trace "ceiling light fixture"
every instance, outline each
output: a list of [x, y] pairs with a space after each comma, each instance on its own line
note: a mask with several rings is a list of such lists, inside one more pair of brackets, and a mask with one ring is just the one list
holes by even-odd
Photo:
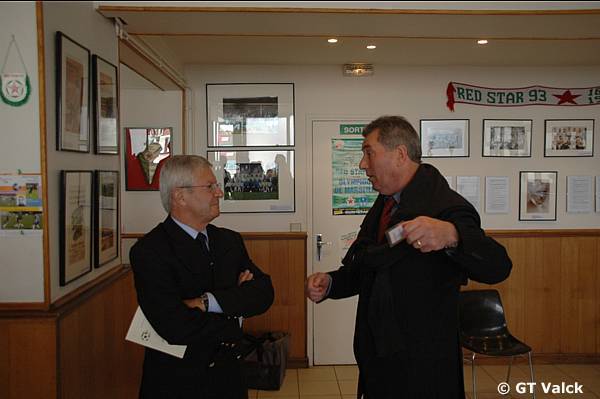
[[373, 44], [369, 44], [371, 45], [367, 45], [366, 48], [371, 50], [372, 49], [376, 49], [377, 46]]
[[350, 64], [343, 64], [343, 75], [347, 77], [358, 77], [371, 76], [374, 72], [374, 68], [372, 64], [356, 63]]
[[480, 45], [483, 45], [488, 44], [488, 40], [484, 39], [481, 39], [476, 42]]
[[338, 41], [339, 40], [335, 38], [331, 38], [327, 40], [329, 44], [330, 43], [337, 43]]

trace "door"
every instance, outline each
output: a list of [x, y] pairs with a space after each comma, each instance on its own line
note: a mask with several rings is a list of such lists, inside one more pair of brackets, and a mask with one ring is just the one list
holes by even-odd
[[[313, 252], [313, 272], [325, 272], [338, 269], [350, 243], [358, 231], [367, 209], [371, 206], [377, 194], [372, 188], [364, 173], [357, 167], [361, 157], [362, 128], [368, 121], [353, 120], [339, 121], [312, 121], [312, 143], [313, 165], [312, 173], [313, 189], [313, 235], [312, 240]], [[357, 296], [341, 300], [329, 300], [313, 305], [313, 359], [315, 365], [346, 364], [356, 364], [352, 348], [357, 300]], [[320, 251], [317, 245], [319, 233], [321, 242]]]

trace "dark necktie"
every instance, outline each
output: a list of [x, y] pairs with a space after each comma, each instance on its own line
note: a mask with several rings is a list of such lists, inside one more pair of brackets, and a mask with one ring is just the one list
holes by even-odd
[[207, 237], [201, 232], [199, 232], [195, 240], [199, 244], [202, 249], [203, 254], [209, 255], [209, 250], [207, 244]]
[[380, 219], [378, 227], [377, 243], [383, 243], [385, 236], [385, 232], [389, 223], [391, 216], [391, 211], [396, 203], [393, 197], [388, 197], [385, 201], [382, 213]]

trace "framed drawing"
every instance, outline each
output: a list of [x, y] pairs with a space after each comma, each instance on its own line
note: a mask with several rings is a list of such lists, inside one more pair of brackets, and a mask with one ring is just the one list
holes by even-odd
[[469, 119], [458, 119], [456, 120], [420, 120], [420, 131], [422, 154], [423, 157], [469, 157]]
[[89, 152], [90, 148], [89, 121], [89, 85], [90, 51], [60, 32], [56, 33], [57, 64], [56, 91], [57, 115], [57, 150], [83, 152]]
[[531, 157], [531, 142], [532, 120], [494, 120], [484, 119], [483, 124], [483, 142], [482, 157]]
[[239, 84], [206, 84], [208, 147], [253, 146], [294, 146], [294, 83], [261, 84], [247, 83]]
[[294, 150], [264, 150], [244, 151], [236, 150], [234, 151], [208, 151], [207, 158], [212, 163], [216, 178], [223, 188], [224, 195], [220, 203], [222, 213], [281, 212], [295, 212], [294, 175]]
[[131, 191], [158, 191], [160, 171], [164, 162], [171, 156], [172, 150], [172, 128], [168, 127], [166, 128], [125, 128], [126, 142], [125, 156], [126, 180], [126, 190]]
[[119, 120], [118, 97], [118, 76], [117, 67], [97, 55], [93, 55], [92, 60], [92, 68], [93, 106], [95, 138], [95, 152], [98, 154], [118, 154], [119, 148], [119, 139], [118, 130]]
[[544, 157], [593, 157], [594, 119], [582, 120], [545, 120], [545, 126]]
[[544, 220], [556, 221], [557, 217], [556, 207], [557, 195], [557, 172], [523, 171], [520, 174], [519, 220], [523, 221]]
[[99, 267], [118, 257], [119, 239], [119, 171], [112, 171], [96, 170], [95, 175], [94, 222], [94, 263], [95, 267]]
[[61, 171], [60, 236], [60, 286], [64, 286], [92, 270], [92, 207], [93, 203], [92, 190], [92, 171]]

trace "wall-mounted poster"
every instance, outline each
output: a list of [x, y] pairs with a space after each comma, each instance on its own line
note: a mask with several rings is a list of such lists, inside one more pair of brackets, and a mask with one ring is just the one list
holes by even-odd
[[457, 120], [420, 120], [420, 127], [421, 145], [422, 151], [422, 157], [469, 157], [469, 120], [463, 119]]
[[119, 118], [118, 101], [118, 76], [117, 67], [98, 56], [94, 54], [92, 61], [94, 125], [95, 129], [95, 152], [98, 154], [118, 154], [119, 146], [118, 123]]
[[587, 120], [545, 120], [545, 146], [544, 157], [589, 157], [593, 156], [594, 120], [591, 119]]
[[64, 286], [92, 270], [92, 207], [93, 203], [92, 190], [92, 171], [61, 171], [60, 233], [60, 285]]
[[240, 84], [206, 84], [207, 106], [207, 121], [208, 147], [255, 146], [294, 146], [294, 83], [259, 84], [255, 83]]
[[172, 128], [125, 128], [126, 142], [125, 156], [126, 176], [126, 190], [131, 191], [158, 191], [160, 171], [164, 162], [172, 155]]
[[42, 192], [41, 175], [37, 174], [2, 174], [0, 177], [0, 236], [31, 235], [41, 234], [44, 227], [43, 222]]
[[222, 213], [277, 212], [295, 212], [294, 175], [294, 150], [266, 150], [244, 151], [237, 150], [235, 151], [208, 151], [207, 158], [212, 164], [215, 175], [225, 194], [219, 203]]
[[353, 138], [331, 138], [332, 148], [332, 215], [351, 215], [366, 214], [373, 204], [378, 194], [373, 188], [365, 172], [358, 167], [362, 156], [362, 145], [363, 139]]
[[519, 220], [523, 221], [544, 220], [556, 220], [557, 216], [556, 210], [557, 176], [557, 172], [524, 171], [520, 173], [520, 183]]
[[89, 152], [90, 147], [89, 142], [89, 85], [90, 51], [65, 35], [61, 32], [57, 32], [56, 37], [57, 60], [58, 64], [57, 69], [56, 93], [57, 99], [57, 150], [84, 152]]
[[95, 217], [94, 240], [94, 266], [98, 267], [103, 265], [118, 257], [119, 239], [119, 171], [107, 171], [97, 170], [95, 173]]
[[483, 143], [482, 156], [487, 157], [531, 157], [531, 142], [532, 120], [491, 120], [485, 119], [483, 122]]

